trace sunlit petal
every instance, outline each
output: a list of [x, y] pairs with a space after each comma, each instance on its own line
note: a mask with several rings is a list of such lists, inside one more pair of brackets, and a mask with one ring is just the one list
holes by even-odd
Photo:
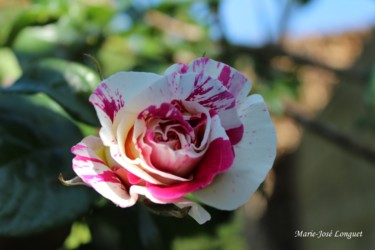
[[261, 96], [257, 95], [252, 95], [241, 105], [241, 119], [245, 125], [243, 138], [240, 143], [234, 146], [235, 158], [233, 165], [227, 172], [218, 176], [211, 185], [204, 189], [193, 193], [197, 198], [208, 205], [221, 209], [228, 210], [233, 210], [244, 204], [248, 200], [250, 196], [259, 186], [272, 166], [276, 155], [276, 138], [275, 129], [265, 104]]

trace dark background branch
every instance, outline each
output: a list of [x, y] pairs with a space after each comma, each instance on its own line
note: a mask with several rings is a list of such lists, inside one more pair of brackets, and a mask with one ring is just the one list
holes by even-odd
[[349, 152], [357, 155], [365, 159], [371, 163], [375, 163], [375, 150], [372, 146], [358, 140], [350, 135], [340, 131], [335, 127], [331, 124], [325, 123], [311, 119], [297, 112], [291, 108], [286, 108], [285, 113], [287, 115], [294, 119], [297, 122], [304, 127], [308, 129], [332, 143]]

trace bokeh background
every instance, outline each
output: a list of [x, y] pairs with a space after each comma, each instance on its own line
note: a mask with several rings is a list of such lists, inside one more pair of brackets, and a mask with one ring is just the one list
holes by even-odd
[[[207, 0], [189, 1], [145, 0], [139, 1], [109, 0], [0, 0], [0, 250], [25, 249], [93, 250], [106, 249], [240, 250], [245, 249], [277, 250], [354, 249], [375, 249], [375, 32], [375, 2], [370, 0], [264, 0]], [[253, 91], [262, 94], [270, 108], [276, 126], [278, 139], [278, 155], [274, 166], [265, 181], [245, 206], [234, 212], [224, 212], [208, 208], [213, 218], [202, 227], [189, 218], [179, 219], [154, 215], [141, 205], [126, 209], [117, 208], [85, 187], [64, 187], [56, 180], [61, 172], [67, 178], [72, 177], [70, 148], [85, 135], [97, 133], [98, 120], [86, 99], [100, 80], [117, 71], [145, 71], [161, 73], [171, 64], [177, 62], [187, 63], [202, 55], [224, 62], [243, 72], [253, 83]], [[362, 237], [349, 239], [334, 237], [323, 238], [309, 237], [295, 237], [297, 231], [362, 232]]]

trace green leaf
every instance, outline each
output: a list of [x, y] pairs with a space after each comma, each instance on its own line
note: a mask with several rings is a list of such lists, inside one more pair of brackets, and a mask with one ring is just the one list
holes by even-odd
[[99, 125], [97, 116], [93, 107], [88, 101], [89, 96], [99, 81], [97, 74], [89, 68], [80, 64], [57, 59], [45, 59], [37, 64], [29, 70], [19, 79], [13, 85], [8, 88], [0, 90], [0, 92], [13, 93], [27, 93], [31, 94], [40, 93], [44, 93], [61, 105], [72, 117], [78, 120], [95, 126]]
[[61, 14], [57, 11], [52, 11], [52, 9], [45, 8], [42, 6], [35, 6], [35, 5], [30, 8], [24, 9], [18, 16], [14, 21], [4, 45], [7, 46], [11, 46], [16, 38], [19, 32], [24, 28], [28, 26], [32, 26], [43, 25], [50, 23], [55, 22]]
[[58, 38], [57, 28], [56, 24], [49, 24], [42, 26], [32, 26], [24, 27], [18, 34], [12, 45], [13, 50], [16, 51], [19, 57], [24, 58], [22, 57], [34, 59], [34, 63], [36, 58], [43, 56], [58, 56], [63, 50], [65, 53], [64, 47], [58, 48], [59, 36]]
[[2, 58], [2, 60], [0, 60], [0, 86], [9, 84], [11, 83], [20, 76], [22, 72], [18, 61], [15, 55], [11, 49], [7, 48], [0, 48], [0, 58]]
[[53, 110], [45, 107], [49, 102], [54, 105], [46, 96], [26, 97], [18, 95], [0, 94], [0, 205], [0, 235], [11, 236], [28, 235], [70, 223], [89, 209], [94, 197], [94, 193], [86, 187], [79, 187], [69, 188], [59, 183], [58, 178], [60, 172], [67, 177], [75, 176], [72, 170], [70, 148], [82, 139], [82, 135], [76, 125], [67, 118]]
[[8, 38], [8, 36], [12, 29], [14, 22], [23, 11], [24, 10], [20, 7], [16, 8], [12, 7], [2, 6], [0, 9], [0, 21], [1, 25], [0, 34], [0, 46], [4, 46], [5, 43]]
[[90, 242], [91, 240], [91, 234], [89, 229], [87, 225], [83, 223], [79, 222], [75, 222], [72, 226], [70, 235], [68, 237], [65, 241], [63, 246], [67, 249], [76, 249], [82, 244], [86, 244]]

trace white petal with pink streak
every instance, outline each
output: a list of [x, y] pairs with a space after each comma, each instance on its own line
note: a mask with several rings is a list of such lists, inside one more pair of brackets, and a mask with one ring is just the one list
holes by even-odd
[[117, 205], [121, 207], [128, 207], [134, 205], [138, 199], [138, 195], [130, 195], [126, 190], [124, 186], [104, 160], [97, 154], [105, 154], [103, 145], [100, 139], [96, 137], [90, 136], [83, 139], [82, 142], [73, 147], [72, 151], [76, 156], [73, 160], [73, 168], [77, 175], [87, 184], [93, 187], [97, 192]]
[[100, 135], [105, 145], [111, 145], [117, 142], [114, 131], [116, 130], [114, 121], [118, 113], [127, 103], [129, 101], [136, 97], [143, 90], [151, 85], [162, 76], [150, 73], [134, 72], [119, 72], [104, 80], [94, 91], [90, 98], [90, 102], [94, 105], [99, 119], [102, 126], [100, 133]]
[[172, 72], [187, 73], [199, 73], [203, 72], [204, 74], [216, 79], [220, 80], [224, 85], [236, 98], [239, 103], [243, 101], [251, 90], [251, 83], [245, 76], [235, 69], [223, 63], [207, 58], [198, 58], [190, 63], [189, 65], [185, 65], [180, 63], [172, 65], [166, 70], [164, 74], [171, 74]]
[[219, 81], [215, 79], [211, 79], [209, 76], [201, 74], [185, 74], [181, 75], [177, 73], [172, 73], [174, 74], [166, 75], [140, 93], [137, 98], [127, 104], [125, 108], [129, 111], [134, 113], [138, 113], [152, 105], [158, 106], [162, 103], [169, 103], [173, 100], [184, 100], [193, 102], [197, 102], [209, 109], [212, 109], [218, 112], [235, 107], [235, 99]]
[[[214, 79], [218, 79], [228, 90], [231, 93], [235, 96], [236, 100], [236, 106], [240, 106], [247, 96], [251, 89], [251, 84], [249, 80], [242, 74], [233, 68], [220, 62], [218, 62], [208, 58], [198, 58], [192, 62], [188, 65], [180, 64], [182, 63], [175, 64], [170, 67], [166, 70], [165, 74], [169, 74], [173, 72], [178, 72], [183, 74], [187, 74], [192, 73], [198, 74], [202, 73]], [[236, 111], [233, 107], [232, 109], [222, 109], [218, 112], [221, 119], [223, 127], [227, 130], [230, 129], [237, 128], [241, 126], [241, 122]]]
[[225, 210], [233, 210], [246, 203], [250, 196], [259, 186], [272, 166], [276, 155], [276, 145], [277, 143], [275, 129], [269, 114], [265, 103], [260, 95], [251, 95], [242, 104], [239, 111], [241, 119], [245, 127], [244, 135], [240, 143], [234, 146], [235, 158], [233, 165], [227, 172], [217, 176], [211, 185], [204, 189], [194, 193], [197, 198], [208, 205]]

